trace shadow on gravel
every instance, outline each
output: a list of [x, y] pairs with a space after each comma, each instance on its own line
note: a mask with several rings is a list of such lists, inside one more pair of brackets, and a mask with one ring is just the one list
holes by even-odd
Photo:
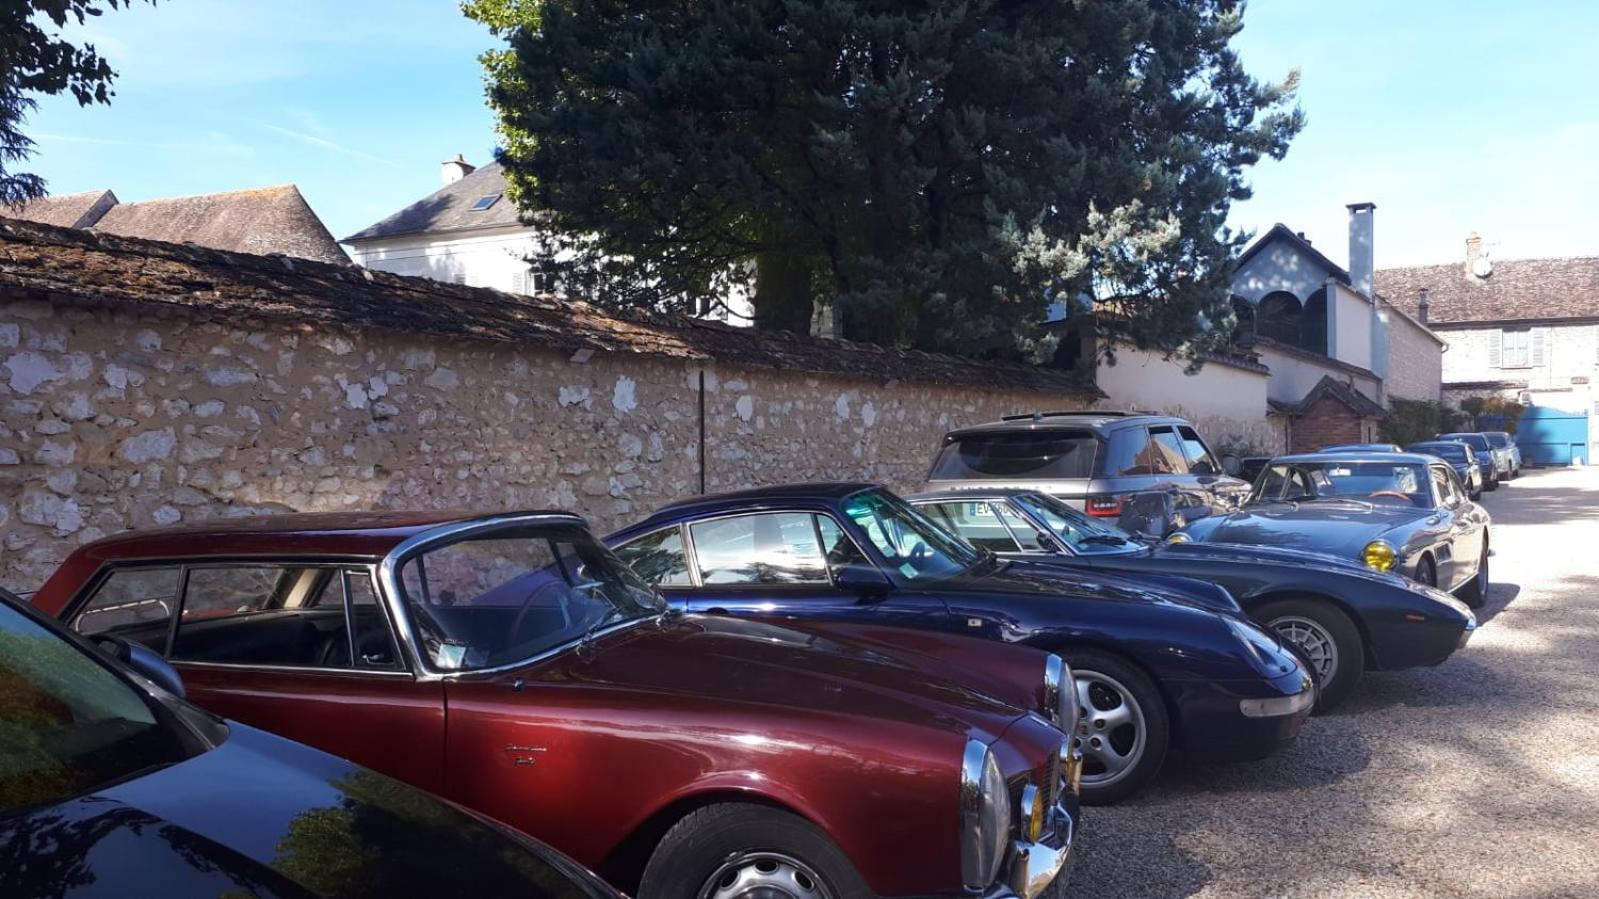
[[[1092, 808], [1087, 811], [1084, 834], [1092, 837], [1077, 844], [1065, 897], [1118, 897], [1159, 899], [1194, 896], [1214, 880], [1211, 870], [1178, 844], [1181, 835], [1200, 828], [1202, 822], [1179, 812], [1153, 808], [1160, 800], [1137, 799], [1112, 808]], [[1134, 818], [1146, 823], [1151, 817], [1168, 817], [1159, 827], [1124, 827], [1121, 822]]]
[[1490, 621], [1502, 611], [1519, 596], [1521, 589], [1520, 584], [1494, 582], [1490, 584], [1487, 601], [1481, 608], [1474, 610], [1480, 627]]

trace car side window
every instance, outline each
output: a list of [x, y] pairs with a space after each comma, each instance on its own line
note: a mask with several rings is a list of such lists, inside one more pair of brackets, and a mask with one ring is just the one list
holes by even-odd
[[867, 566], [871, 564], [852, 539], [834, 519], [826, 515], [818, 515], [815, 519], [827, 565], [835, 578], [841, 569], [855, 565]]
[[918, 506], [936, 522], [945, 526], [972, 544], [996, 552], [1016, 552], [1022, 548], [997, 513], [994, 506], [987, 502], [951, 501]]
[[1177, 428], [1189, 466], [1189, 470], [1196, 475], [1216, 475], [1221, 473], [1221, 467], [1194, 429], [1184, 426]]
[[1182, 442], [1174, 430], [1168, 426], [1150, 428], [1151, 445], [1155, 452], [1156, 472], [1163, 473], [1186, 474], [1189, 470], [1189, 465]]
[[73, 619], [72, 628], [82, 635], [108, 634], [141, 643], [158, 652], [164, 652], [172, 611], [176, 605], [180, 576], [179, 567], [155, 567], [151, 568], [129, 568], [114, 570], [103, 580], [88, 601]]
[[825, 560], [811, 513], [784, 512], [751, 514], [699, 522], [689, 526], [702, 584], [707, 586], [757, 584], [830, 584]]
[[615, 554], [647, 582], [655, 586], [676, 587], [686, 587], [691, 585], [690, 571], [680, 530], [676, 525], [637, 538], [615, 549]]
[[1156, 466], [1155, 450], [1151, 443], [1148, 430], [1142, 427], [1131, 427], [1116, 431], [1112, 435], [1105, 474], [1110, 477], [1152, 474], [1159, 470]]
[[399, 665], [389, 625], [365, 571], [351, 572], [349, 605], [355, 621], [353, 633], [346, 612], [345, 579], [341, 568], [316, 566], [240, 565], [189, 568], [170, 658], [180, 661], [285, 667], [389, 669]]
[[1448, 475], [1443, 468], [1433, 465], [1430, 469], [1433, 486], [1436, 496], [1436, 501], [1439, 506], [1453, 505], [1453, 498]]
[[994, 510], [1009, 527], [1012, 534], [1022, 550], [1032, 552], [1047, 551], [1052, 548], [1046, 537], [1025, 517], [1003, 502], [993, 504]]

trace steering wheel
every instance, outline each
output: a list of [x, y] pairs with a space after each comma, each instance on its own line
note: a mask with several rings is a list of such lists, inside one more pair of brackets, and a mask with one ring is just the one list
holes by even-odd
[[[509, 645], [514, 645], [526, 613], [534, 604], [534, 600], [547, 591], [553, 589], [565, 590], [567, 586], [564, 582], [548, 582], [531, 591], [523, 601], [512, 623], [509, 633], [510, 638]], [[572, 621], [566, 594], [562, 593], [558, 598], [558, 604], [562, 617], [562, 625], [563, 629], [570, 627]]]
[[1375, 498], [1387, 496], [1397, 498], [1409, 502], [1412, 498], [1407, 494], [1394, 490], [1380, 490], [1368, 494], [1368, 498]]

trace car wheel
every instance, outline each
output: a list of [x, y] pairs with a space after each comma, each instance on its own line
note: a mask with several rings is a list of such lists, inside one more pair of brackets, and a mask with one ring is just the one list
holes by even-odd
[[1423, 556], [1417, 566], [1415, 580], [1425, 585], [1436, 588], [1438, 584], [1436, 567], [1431, 557]]
[[1328, 602], [1305, 599], [1289, 599], [1269, 603], [1254, 611], [1254, 617], [1285, 640], [1298, 646], [1302, 657], [1311, 660], [1319, 688], [1314, 714], [1322, 714], [1334, 708], [1354, 690], [1364, 672], [1364, 642], [1358, 629], [1348, 615]]
[[1084, 764], [1079, 795], [1084, 803], [1104, 805], [1118, 802], [1143, 788], [1157, 776], [1170, 744], [1170, 726], [1163, 699], [1149, 677], [1132, 664], [1110, 654], [1086, 649], [1064, 653], [1074, 676], [1081, 713], [1074, 744], [1081, 751]]
[[1497, 474], [1490, 476], [1484, 487], [1484, 491], [1492, 492], [1496, 490], [1498, 486], [1498, 481]]
[[1486, 601], [1490, 585], [1489, 550], [1485, 542], [1476, 575], [1466, 584], [1459, 589], [1457, 596], [1471, 608], [1480, 608]]
[[639, 889], [639, 899], [735, 899], [739, 897], [772, 897], [776, 899], [868, 899], [872, 894], [842, 851], [819, 829], [801, 817], [771, 807], [734, 803], [707, 806], [685, 816], [666, 833], [648, 861]]

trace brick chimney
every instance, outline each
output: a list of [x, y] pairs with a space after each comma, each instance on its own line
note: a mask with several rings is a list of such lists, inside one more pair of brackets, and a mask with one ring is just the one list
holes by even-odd
[[1420, 322], [1424, 324], [1428, 322], [1430, 311], [1430, 292], [1428, 288], [1420, 288], [1417, 307], [1417, 317]]
[[444, 185], [453, 184], [475, 171], [475, 167], [467, 162], [462, 154], [458, 154], [455, 158], [442, 163], [441, 172], [441, 180]]
[[1352, 287], [1367, 297], [1373, 297], [1374, 267], [1373, 224], [1375, 204], [1368, 202], [1348, 204], [1349, 216], [1349, 271]]

